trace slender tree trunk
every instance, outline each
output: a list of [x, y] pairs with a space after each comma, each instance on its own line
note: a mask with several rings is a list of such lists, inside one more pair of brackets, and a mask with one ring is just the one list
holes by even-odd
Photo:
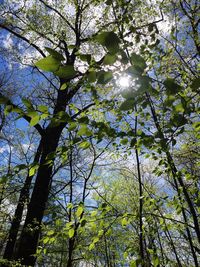
[[[167, 160], [171, 170], [178, 194], [179, 194], [179, 187], [178, 184], [179, 183], [179, 184], [183, 191], [183, 194], [188, 205], [190, 212], [192, 216], [198, 241], [200, 244], [200, 225], [199, 227], [198, 217], [195, 209], [194, 204], [192, 201], [182, 178], [179, 174], [169, 150], [168, 145], [165, 138], [161, 128], [151, 99], [149, 94], [147, 93], [146, 92], [146, 96], [149, 103], [152, 115], [154, 122], [159, 134], [162, 141], [164, 145], [164, 151], [166, 155]], [[179, 199], [181, 200], [180, 195], [179, 195]], [[177, 181], [179, 182], [177, 183], [176, 181]]]
[[[25, 181], [23, 188], [21, 190], [18, 203], [16, 208], [14, 216], [12, 221], [11, 226], [7, 240], [6, 248], [5, 249], [3, 258], [9, 260], [10, 260], [13, 258], [14, 254], [14, 250], [17, 238], [18, 233], [19, 231], [20, 223], [22, 219], [23, 212], [25, 204], [28, 200], [29, 196], [29, 192], [33, 176], [29, 176], [29, 174], [28, 174]], [[41, 152], [41, 143], [40, 142], [33, 162], [38, 164], [40, 156]]]
[[[142, 260], [142, 266], [145, 266], [144, 252], [143, 235], [143, 222], [142, 218], [143, 214], [143, 193], [142, 178], [140, 168], [140, 162], [139, 155], [137, 147], [136, 146], [135, 152], [137, 167], [138, 180], [139, 186], [139, 242], [140, 252], [140, 256]], [[134, 128], [136, 139], [137, 137], [137, 127], [138, 119], [136, 115], [135, 122], [135, 130]], [[137, 113], [137, 108], [135, 105], [135, 110]]]

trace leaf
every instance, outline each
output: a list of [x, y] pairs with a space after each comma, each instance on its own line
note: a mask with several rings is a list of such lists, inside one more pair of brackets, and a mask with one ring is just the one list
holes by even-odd
[[87, 141], [84, 141], [80, 143], [79, 146], [81, 148], [85, 150], [85, 149], [89, 148], [91, 144]]
[[92, 211], [90, 215], [91, 217], [95, 217], [97, 215], [98, 211], [96, 210], [94, 211]]
[[130, 266], [131, 267], [137, 267], [137, 263], [136, 260], [132, 260], [134, 261], [131, 261]]
[[127, 218], [125, 217], [124, 217], [121, 222], [121, 224], [124, 228], [128, 223]]
[[120, 110], [125, 111], [129, 110], [134, 109], [135, 101], [132, 99], [128, 99], [126, 100], [121, 104], [120, 109]]
[[37, 115], [33, 117], [32, 117], [30, 121], [30, 126], [34, 126], [40, 121], [40, 117], [41, 116]]
[[123, 145], [126, 145], [128, 143], [128, 139], [126, 138], [123, 139], [119, 142]]
[[115, 63], [116, 59], [117, 61], [117, 57], [118, 56], [114, 55], [108, 53], [104, 58], [103, 63], [105, 65], [113, 65], [111, 64]]
[[22, 101], [25, 106], [29, 109], [33, 109], [34, 110], [33, 106], [30, 100], [26, 99], [27, 98], [22, 98]]
[[48, 56], [36, 62], [35, 65], [37, 67], [44, 71], [53, 72], [57, 71], [58, 70], [60, 65], [60, 61], [55, 58], [52, 56]]
[[88, 80], [88, 81], [92, 83], [96, 81], [96, 76], [97, 76], [95, 71], [90, 71], [87, 76]]
[[43, 244], [47, 244], [49, 241], [49, 237], [45, 237], [43, 240]]
[[13, 110], [13, 106], [11, 105], [6, 105], [5, 109], [4, 110], [4, 114], [7, 115]]
[[38, 108], [39, 111], [43, 113], [47, 113], [48, 115], [48, 107], [44, 105], [39, 105]]
[[71, 230], [70, 228], [68, 232], [69, 238], [72, 238], [74, 236], [75, 232], [75, 231], [72, 227]]
[[67, 206], [68, 209], [72, 209], [73, 208], [73, 204], [72, 203], [68, 203]]
[[35, 165], [31, 167], [29, 171], [29, 176], [33, 176], [36, 172], [39, 167], [39, 165]]
[[49, 54], [52, 56], [56, 59], [60, 61], [66, 60], [65, 59], [62, 54], [61, 54], [55, 50], [51, 48], [47, 47], [44, 48], [49, 52]]
[[119, 50], [119, 46], [120, 40], [117, 35], [113, 32], [103, 32], [99, 34], [95, 37], [95, 40], [100, 44], [106, 47], [111, 54], [114, 54], [118, 52]]
[[131, 62], [134, 66], [139, 68], [139, 70], [141, 70], [142, 73], [144, 70], [147, 66], [145, 61], [143, 57], [135, 53], [132, 53], [131, 56]]
[[47, 232], [47, 236], [55, 235], [53, 234], [55, 233], [54, 230], [51, 230]]
[[172, 95], [177, 93], [177, 92], [181, 91], [182, 87], [175, 82], [174, 79], [169, 78], [165, 80], [164, 83], [165, 86], [167, 90], [167, 94], [172, 94]]
[[80, 224], [81, 222], [81, 227], [84, 227], [86, 225], [87, 221], [86, 219], [81, 219]]
[[75, 128], [76, 130], [77, 124], [76, 122], [70, 122], [69, 125], [68, 129], [69, 131], [73, 131]]
[[153, 266], [155, 267], [159, 266], [159, 264], [160, 262], [158, 257], [154, 257], [153, 260]]
[[77, 134], [80, 136], [91, 136], [93, 134], [91, 130], [89, 129], [88, 128], [86, 124], [82, 124]]
[[113, 77], [112, 72], [108, 71], [105, 71], [101, 70], [103, 71], [98, 72], [97, 77], [98, 75], [98, 81], [96, 81], [100, 84], [105, 84], [109, 82]]
[[65, 83], [61, 85], [60, 90], [65, 90], [67, 88], [67, 84]]
[[79, 217], [82, 215], [84, 209], [83, 206], [79, 206], [76, 212], [76, 216]]
[[54, 74], [60, 78], [62, 78], [69, 79], [74, 77], [75, 75], [76, 77], [77, 72], [75, 71], [73, 66], [69, 65], [65, 66], [61, 66], [58, 70], [54, 71]]
[[93, 243], [92, 242], [89, 246], [89, 251], [93, 250], [95, 248], [95, 244]]
[[98, 242], [99, 242], [99, 237], [95, 237], [93, 240], [93, 242], [94, 244]]
[[9, 100], [7, 97], [1, 96], [0, 97], [0, 104], [6, 104]]
[[200, 78], [196, 78], [195, 81], [194, 79], [191, 85], [191, 88], [194, 90], [196, 90], [200, 88]]
[[82, 61], [88, 62], [87, 63], [89, 64], [91, 60], [91, 55], [89, 54], [82, 54], [80, 55], [79, 56]]

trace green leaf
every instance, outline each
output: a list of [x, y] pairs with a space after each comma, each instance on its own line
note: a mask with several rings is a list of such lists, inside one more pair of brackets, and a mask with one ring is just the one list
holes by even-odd
[[43, 240], [43, 244], [47, 244], [49, 241], [49, 237], [45, 237]]
[[44, 71], [53, 72], [57, 71], [58, 70], [60, 65], [60, 61], [52, 56], [48, 56], [36, 62], [35, 65], [37, 67]]
[[54, 74], [60, 78], [62, 78], [69, 79], [74, 77], [75, 75], [76, 77], [77, 72], [75, 71], [73, 66], [69, 65], [65, 66], [61, 66], [57, 71], [54, 71]]
[[61, 85], [60, 90], [65, 90], [67, 88], [67, 84], [65, 83]]
[[122, 49], [120, 52], [121, 57], [121, 61], [123, 64], [127, 64], [129, 61], [129, 60], [126, 54]]
[[177, 113], [178, 112], [184, 112], [184, 108], [182, 104], [183, 103], [178, 103], [180, 104], [175, 105], [175, 107], [174, 107]]
[[1, 96], [0, 99], [0, 104], [6, 104], [9, 100], [7, 97]]
[[85, 141], [84, 141], [80, 143], [79, 146], [81, 148], [85, 150], [85, 149], [89, 148], [91, 144], [89, 143], [91, 142]]
[[103, 71], [98, 72], [97, 77], [98, 75], [98, 81], [96, 81], [100, 84], [105, 84], [109, 82], [113, 77], [112, 72], [108, 71], [105, 71], [101, 70]]
[[126, 100], [121, 104], [120, 109], [120, 110], [125, 111], [134, 109], [135, 101], [132, 99], [128, 99]]
[[128, 143], [128, 139], [126, 138], [123, 139], [119, 142], [123, 145], [126, 145]]
[[79, 56], [82, 61], [88, 62], [87, 63], [89, 64], [91, 60], [91, 55], [89, 54], [82, 54], [80, 55]]
[[125, 217], [124, 217], [121, 222], [121, 224], [124, 228], [128, 223], [127, 218]]
[[77, 124], [76, 122], [70, 122], [69, 125], [68, 129], [69, 131], [73, 131], [75, 128], [76, 130]]
[[196, 78], [195, 81], [194, 79], [191, 85], [191, 88], [194, 90], [196, 90], [200, 88], [200, 78]]
[[25, 106], [29, 109], [34, 109], [32, 104], [31, 101], [25, 98], [22, 98], [22, 101]]
[[48, 107], [44, 105], [39, 105], [38, 108], [39, 111], [43, 113], [47, 113], [48, 115]]
[[29, 172], [29, 176], [33, 176], [36, 172], [39, 167], [39, 165], [35, 164], [37, 165], [34, 165], [30, 168]]
[[99, 242], [99, 237], [95, 237], [93, 240], [93, 242], [94, 244], [98, 242]]
[[71, 230], [70, 228], [68, 232], [69, 238], [72, 238], [74, 236], [75, 232], [75, 231], [72, 227]]
[[108, 53], [104, 58], [103, 63], [105, 65], [113, 65], [111, 64], [115, 63], [116, 59], [117, 61], [117, 57], [118, 56], [114, 55]]
[[81, 225], [81, 227], [84, 227], [86, 225], [87, 221], [87, 220], [82, 218], [80, 221]]
[[95, 37], [95, 40], [100, 44], [106, 47], [111, 54], [114, 54], [118, 52], [119, 50], [119, 46], [120, 40], [117, 35], [113, 32], [103, 32], [99, 34]]
[[89, 246], [89, 251], [93, 250], [95, 247], [95, 243], [91, 243]]
[[51, 48], [47, 47], [44, 48], [49, 52], [49, 54], [59, 61], [61, 61], [65, 60], [65, 59], [62, 54], [61, 54], [55, 50]]
[[97, 76], [95, 71], [90, 71], [87, 76], [88, 80], [88, 81], [92, 83], [96, 81], [96, 76]]
[[93, 134], [91, 130], [89, 130], [86, 124], [82, 124], [77, 134], [80, 136], [91, 136]]
[[141, 70], [142, 73], [147, 66], [145, 61], [142, 56], [135, 54], [137, 53], [132, 53], [131, 56], [131, 63], [140, 70]]
[[94, 211], [92, 211], [90, 215], [91, 217], [95, 217], [97, 215], [98, 211], [96, 210]]
[[73, 204], [72, 203], [68, 203], [67, 206], [68, 209], [72, 209], [73, 208]]
[[41, 116], [37, 115], [33, 117], [32, 117], [30, 121], [30, 126], [34, 126], [40, 121], [40, 117]]
[[50, 230], [47, 232], [47, 236], [49, 236], [54, 235], [55, 231], [54, 230]]
[[79, 206], [76, 212], [76, 216], [79, 217], [82, 215], [84, 209], [82, 205], [80, 206]]
[[5, 109], [4, 110], [4, 114], [7, 115], [13, 110], [13, 106], [11, 105], [6, 105]]
[[154, 257], [153, 260], [153, 266], [155, 267], [159, 266], [159, 264], [160, 262], [158, 257]]
[[172, 95], [177, 93], [178, 92], [182, 91], [182, 87], [175, 82], [174, 79], [169, 78], [165, 80], [164, 83], [165, 86], [167, 90], [167, 94], [170, 94], [168, 95], [172, 94]]

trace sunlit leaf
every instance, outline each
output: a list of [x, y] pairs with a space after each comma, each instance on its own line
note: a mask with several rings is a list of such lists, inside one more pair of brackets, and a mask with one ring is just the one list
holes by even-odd
[[39, 115], [35, 115], [37, 116], [32, 117], [30, 121], [30, 126], [32, 126], [32, 127], [36, 125], [40, 120], [40, 116]]
[[74, 236], [75, 232], [75, 231], [72, 227], [71, 230], [70, 228], [68, 232], [69, 238], [72, 238]]
[[41, 70], [50, 72], [54, 72], [58, 70], [60, 65], [60, 61], [52, 56], [48, 56], [46, 57], [42, 59], [41, 59], [35, 63], [35, 67], [36, 66], [41, 69]]

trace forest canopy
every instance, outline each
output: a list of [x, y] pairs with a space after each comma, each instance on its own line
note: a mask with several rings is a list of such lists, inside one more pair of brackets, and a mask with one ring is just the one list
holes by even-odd
[[0, 4], [0, 197], [0, 266], [5, 267], [11, 266], [108, 267], [187, 267], [200, 266], [200, 123], [199, 119], [200, 107], [200, 56], [199, 25], [200, 4], [198, 0], [62, 0], [2, 0]]

